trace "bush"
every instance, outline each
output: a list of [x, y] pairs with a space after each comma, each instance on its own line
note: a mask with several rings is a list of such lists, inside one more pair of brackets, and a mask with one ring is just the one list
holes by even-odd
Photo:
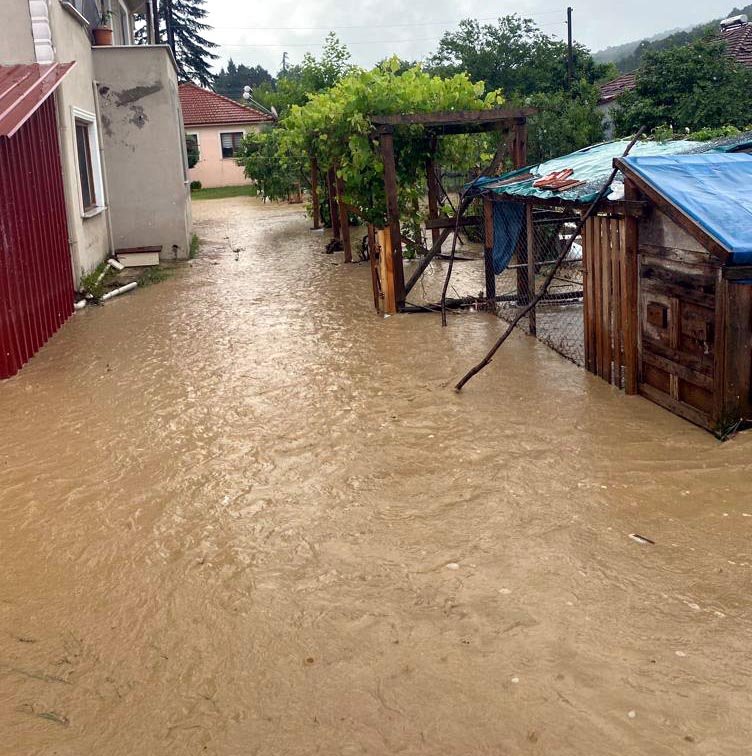
[[192, 181], [190, 184], [190, 188], [191, 192], [195, 192], [198, 191], [202, 189], [202, 184], [200, 181], [196, 180], [197, 181]]

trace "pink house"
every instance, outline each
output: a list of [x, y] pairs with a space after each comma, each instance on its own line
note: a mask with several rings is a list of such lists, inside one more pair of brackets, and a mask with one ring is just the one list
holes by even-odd
[[243, 168], [237, 165], [236, 154], [243, 136], [250, 131], [259, 131], [263, 126], [275, 122], [272, 116], [190, 83], [182, 83], [179, 88], [180, 99], [187, 140], [195, 140], [199, 151], [199, 161], [189, 172], [190, 181], [200, 181], [204, 188], [241, 185], [250, 182], [245, 178]]

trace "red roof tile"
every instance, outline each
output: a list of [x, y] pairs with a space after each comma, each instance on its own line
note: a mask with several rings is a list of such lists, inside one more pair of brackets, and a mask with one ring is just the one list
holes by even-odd
[[273, 117], [256, 109], [238, 103], [228, 98], [197, 86], [190, 83], [183, 83], [178, 86], [184, 123], [187, 126], [234, 124], [246, 124], [269, 123], [274, 121]]
[[744, 23], [723, 29], [720, 36], [727, 46], [727, 54], [739, 63], [748, 67], [752, 67], [752, 24], [748, 23]]
[[72, 62], [67, 64], [31, 64], [0, 66], [0, 136], [11, 137], [55, 90], [63, 78], [76, 63]]
[[[726, 43], [727, 55], [742, 65], [752, 68], [752, 23], [743, 23], [720, 30], [719, 38]], [[600, 95], [599, 104], [604, 104], [612, 101], [623, 92], [634, 89], [636, 85], [635, 73], [627, 73], [600, 87]]]
[[621, 76], [604, 85], [600, 89], [600, 95], [599, 104], [607, 103], [619, 96], [622, 92], [634, 89], [636, 85], [636, 77], [634, 73], [629, 73]]

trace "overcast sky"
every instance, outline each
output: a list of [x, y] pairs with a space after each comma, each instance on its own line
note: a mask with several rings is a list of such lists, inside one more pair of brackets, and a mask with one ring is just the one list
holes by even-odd
[[[275, 75], [279, 69], [284, 51], [292, 63], [299, 62], [306, 50], [318, 55], [324, 35], [331, 29], [348, 45], [355, 63], [366, 67], [394, 53], [405, 59], [421, 59], [434, 50], [443, 32], [453, 28], [461, 18], [471, 17], [491, 21], [501, 15], [516, 12], [533, 18], [547, 34], [565, 36], [566, 1], [560, 4], [552, 0], [503, 0], [499, 4], [470, 0], [368, 0], [361, 2], [338, 0], [276, 0], [249, 2], [242, 0], [207, 0], [209, 22], [214, 28], [209, 37], [220, 45], [218, 67], [231, 57], [238, 63], [261, 64]], [[669, 29], [682, 28], [725, 15], [734, 6], [732, 0], [570, 0], [574, 9], [573, 26], [575, 39], [596, 51], [605, 47], [642, 38]]]

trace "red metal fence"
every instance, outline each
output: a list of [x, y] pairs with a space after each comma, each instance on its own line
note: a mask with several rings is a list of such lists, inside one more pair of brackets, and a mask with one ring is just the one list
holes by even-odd
[[73, 312], [73, 289], [61, 163], [60, 159], [54, 98], [49, 96], [13, 137], [0, 137], [0, 379], [12, 376], [30, 359]]

